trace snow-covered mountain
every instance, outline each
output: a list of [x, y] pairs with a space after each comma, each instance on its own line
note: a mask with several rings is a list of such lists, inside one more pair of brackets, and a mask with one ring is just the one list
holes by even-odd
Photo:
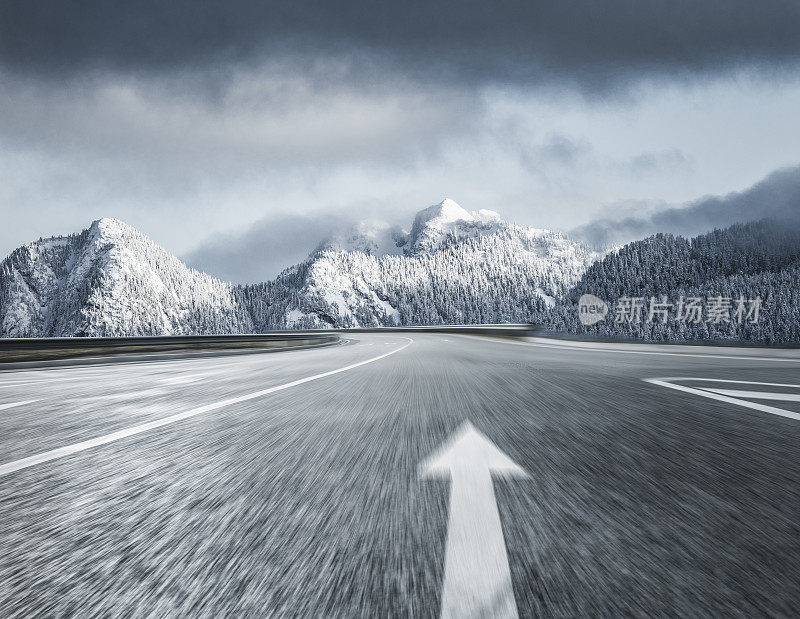
[[153, 335], [191, 333], [227, 333], [253, 330], [249, 313], [238, 307], [231, 287], [205, 274], [191, 269], [133, 228], [115, 219], [101, 219], [79, 234], [35, 241], [17, 249], [0, 264], [0, 334], [6, 337]]
[[250, 306], [257, 329], [371, 326], [406, 324], [480, 323], [530, 320], [552, 304], [554, 298], [563, 295], [599, 256], [583, 245], [551, 231], [519, 226], [505, 222], [493, 211], [468, 212], [451, 199], [447, 199], [418, 213], [409, 232], [376, 224], [362, 225], [321, 245], [306, 261], [283, 272], [274, 282], [242, 288], [243, 304]]
[[275, 329], [420, 324], [508, 322], [535, 319], [576, 283], [599, 255], [560, 234], [506, 223], [493, 211], [470, 212], [448, 199], [419, 212], [408, 231], [379, 222], [364, 222], [321, 243], [307, 260], [286, 270], [272, 282], [234, 287], [190, 268], [130, 226], [113, 219], [100, 219], [80, 234], [35, 241], [15, 250], [0, 266], [0, 337], [103, 336], [249, 332]]

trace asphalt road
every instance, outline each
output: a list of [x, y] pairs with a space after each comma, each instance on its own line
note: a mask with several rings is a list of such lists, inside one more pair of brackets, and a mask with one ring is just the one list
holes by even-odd
[[[540, 339], [517, 343], [470, 336], [416, 334], [348, 335], [349, 344], [324, 349], [0, 372], [0, 617], [91, 616], [126, 617], [436, 617], [442, 607], [451, 484], [446, 478], [423, 479], [417, 467], [468, 421], [529, 477], [494, 477], [493, 487], [518, 616], [798, 616], [800, 612], [800, 402], [800, 356], [785, 351], [553, 344]], [[785, 411], [788, 417], [695, 392], [710, 389], [773, 392], [772, 400], [735, 396]], [[643, 380], [678, 377], [685, 392]]]

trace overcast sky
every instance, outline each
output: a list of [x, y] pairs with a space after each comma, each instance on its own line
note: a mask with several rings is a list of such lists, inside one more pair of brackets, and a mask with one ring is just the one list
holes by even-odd
[[[741, 195], [762, 201], [775, 195], [769, 183], [779, 183], [782, 209], [798, 209], [800, 141], [800, 2], [762, 0], [648, 0], [363, 2], [227, 0], [219, 3], [179, 0], [127, 3], [0, 0], [0, 255], [37, 237], [78, 231], [100, 216], [124, 219], [170, 250], [229, 280], [264, 278], [302, 257], [335, 222], [377, 217], [408, 225], [414, 212], [449, 195], [468, 209], [491, 208], [517, 223], [561, 229], [607, 230], [610, 222], [625, 220], [631, 233], [671, 222], [674, 208], [705, 204], [703, 196], [717, 196], [707, 224], [725, 223], [729, 212], [750, 212]], [[242, 245], [248, 252], [220, 252], [221, 244]]]

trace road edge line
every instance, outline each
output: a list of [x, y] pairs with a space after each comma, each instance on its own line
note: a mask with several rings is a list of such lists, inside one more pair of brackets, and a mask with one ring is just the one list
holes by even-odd
[[672, 380], [689, 380], [691, 379], [677, 378], [662, 379], [652, 378], [646, 378], [642, 381], [652, 384], [720, 401], [745, 407], [779, 416], [796, 420], [800, 420], [800, 413], [766, 405], [739, 399], [695, 388], [675, 384], [667, 381]]

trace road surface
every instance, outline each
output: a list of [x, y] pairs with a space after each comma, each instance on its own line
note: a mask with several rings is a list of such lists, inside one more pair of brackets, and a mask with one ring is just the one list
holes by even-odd
[[[800, 406], [800, 357], [788, 351], [553, 343], [545, 340], [512, 341], [469, 336], [395, 333], [350, 335], [344, 345], [320, 349], [1, 372], [0, 386], [0, 616], [437, 617], [454, 598], [453, 617], [470, 611], [482, 616], [797, 616], [800, 611]], [[486, 569], [459, 569], [473, 557], [486, 562]], [[494, 588], [500, 593], [480, 608], [480, 597]], [[473, 583], [467, 597], [452, 594]]]

